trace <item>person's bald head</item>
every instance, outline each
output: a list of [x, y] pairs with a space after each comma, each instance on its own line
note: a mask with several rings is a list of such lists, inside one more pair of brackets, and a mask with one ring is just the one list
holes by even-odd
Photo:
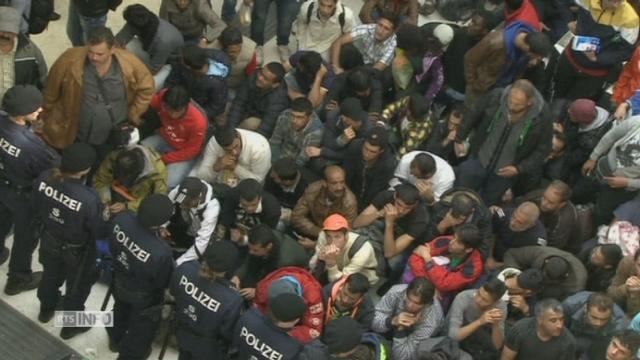
[[534, 226], [540, 215], [540, 211], [538, 207], [532, 202], [524, 202], [519, 206], [512, 215], [510, 221], [510, 227], [512, 231], [521, 232], [527, 230]]
[[328, 192], [328, 194], [332, 199], [341, 198], [344, 194], [346, 190], [346, 177], [344, 169], [339, 166], [335, 165], [331, 165], [326, 167], [324, 172], [326, 185]]

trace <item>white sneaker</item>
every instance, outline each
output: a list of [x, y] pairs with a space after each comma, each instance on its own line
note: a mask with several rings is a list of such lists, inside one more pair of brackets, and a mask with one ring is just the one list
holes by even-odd
[[278, 45], [277, 49], [280, 57], [281, 63], [284, 63], [288, 61], [291, 55], [291, 52], [288, 45]]

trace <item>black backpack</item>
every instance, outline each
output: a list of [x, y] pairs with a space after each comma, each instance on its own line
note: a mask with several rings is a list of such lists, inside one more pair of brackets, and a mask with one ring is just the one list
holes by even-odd
[[53, 0], [32, 0], [30, 16], [28, 20], [29, 26], [29, 34], [39, 34], [43, 32], [48, 26], [51, 16], [54, 11]]
[[[341, 33], [344, 34], [345, 16], [345, 8], [343, 4], [341, 4], [342, 11], [339, 15], [338, 19], [341, 27]], [[312, 1], [309, 6], [307, 12], [307, 17], [306, 24], [308, 25], [310, 22], [313, 13], [315, 2]]]

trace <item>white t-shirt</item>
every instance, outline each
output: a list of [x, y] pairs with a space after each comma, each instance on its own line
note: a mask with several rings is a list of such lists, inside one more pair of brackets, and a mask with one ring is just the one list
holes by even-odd
[[453, 187], [455, 176], [453, 169], [445, 160], [434, 154], [424, 151], [413, 151], [404, 155], [401, 159], [395, 170], [394, 177], [390, 181], [389, 185], [393, 188], [404, 181], [416, 185], [417, 178], [410, 173], [410, 164], [417, 155], [423, 153], [433, 156], [436, 166], [436, 172], [429, 180], [432, 185], [434, 193], [434, 200], [439, 201], [441, 195], [446, 191]]

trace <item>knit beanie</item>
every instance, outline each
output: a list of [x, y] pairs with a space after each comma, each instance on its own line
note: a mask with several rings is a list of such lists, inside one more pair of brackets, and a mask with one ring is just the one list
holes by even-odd
[[96, 161], [96, 153], [93, 147], [85, 143], [74, 143], [62, 152], [61, 164], [60, 169], [65, 172], [71, 173], [75, 173], [86, 170], [92, 167]]
[[158, 194], [152, 194], [142, 201], [138, 209], [138, 214], [137, 216], [139, 223], [145, 227], [150, 228], [159, 226], [170, 220], [173, 214], [174, 206], [170, 199], [166, 195]]
[[588, 125], [592, 123], [595, 119], [597, 115], [597, 111], [595, 102], [589, 99], [577, 99], [571, 104], [569, 109], [569, 113], [572, 119], [577, 123], [581, 125]]

